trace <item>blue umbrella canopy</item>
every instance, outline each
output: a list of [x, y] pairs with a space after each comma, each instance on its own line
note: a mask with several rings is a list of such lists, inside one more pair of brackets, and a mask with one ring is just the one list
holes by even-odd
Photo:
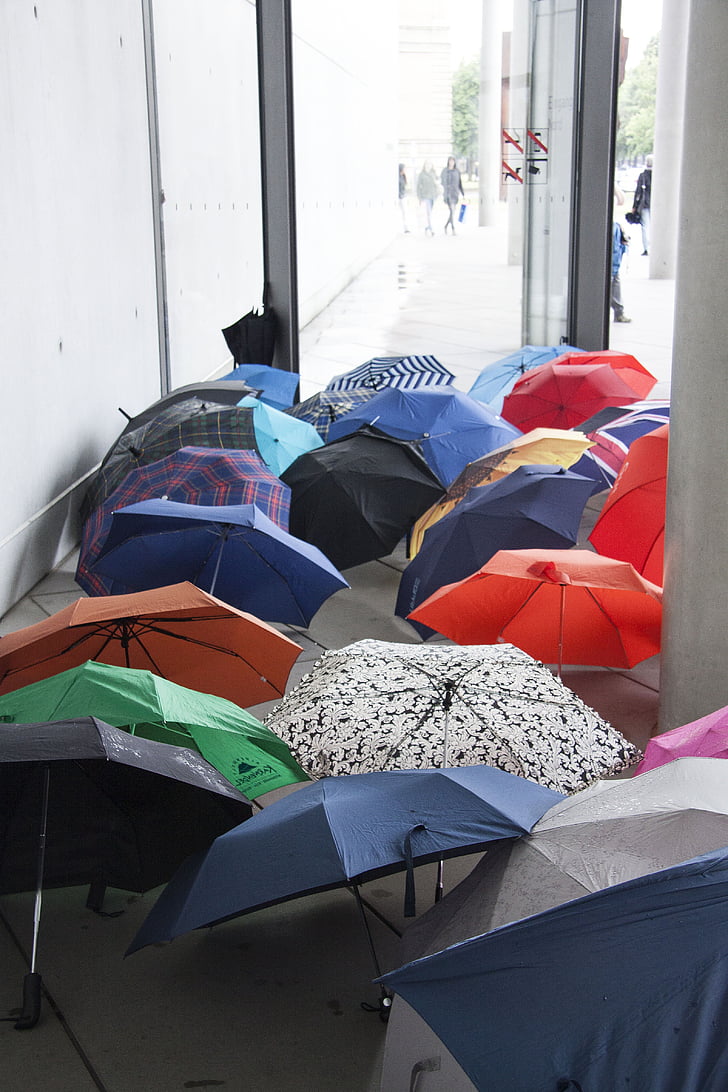
[[253, 504], [205, 506], [152, 498], [114, 511], [109, 532], [93, 568], [105, 577], [138, 591], [187, 580], [230, 604], [267, 621], [309, 626], [311, 619], [326, 598], [349, 585], [319, 549], [284, 531]]
[[243, 408], [252, 409], [255, 439], [260, 456], [274, 475], [280, 476], [295, 459], [307, 452], [323, 446], [323, 440], [313, 426], [307, 421], [298, 419], [275, 408], [252, 396], [246, 396], [237, 404]]
[[566, 345], [552, 346], [542, 346], [527, 345], [484, 367], [468, 392], [472, 398], [489, 405], [496, 412], [500, 413], [505, 395], [509, 393], [516, 381], [528, 370], [557, 357], [568, 351], [579, 352], [575, 347]]
[[259, 397], [261, 401], [280, 410], [284, 410], [291, 405], [295, 397], [299, 384], [299, 377], [297, 373], [289, 372], [264, 364], [240, 364], [229, 373], [216, 382], [220, 383], [233, 380], [243, 381], [251, 387], [260, 390]]
[[725, 908], [728, 897], [728, 849], [722, 848], [671, 867], [577, 899], [409, 963], [379, 979], [416, 1009], [455, 1057], [477, 1088], [506, 1088], [511, 1092], [532, 1092], [536, 1089], [653, 1089], [662, 1092], [718, 1092], [728, 1086], [728, 1059], [724, 1031], [727, 1022]]
[[[472, 489], [456, 507], [426, 531], [421, 548], [402, 575], [394, 614], [404, 618], [438, 588], [465, 578], [479, 569], [500, 549], [538, 548], [567, 548], [575, 544], [584, 507], [592, 492], [593, 481], [564, 468], [552, 465], [526, 465], [517, 468], [501, 479]], [[413, 626], [425, 636], [433, 631], [413, 621]]]
[[467, 395], [449, 386], [437, 386], [415, 390], [387, 389], [379, 392], [368, 402], [333, 423], [329, 430], [329, 440], [335, 440], [351, 434], [363, 426], [370, 425], [391, 436], [412, 442], [417, 441], [427, 462], [442, 483], [448, 485], [470, 462], [521, 435], [519, 430]]
[[322, 779], [278, 800], [224, 837], [215, 839], [208, 851], [189, 859], [162, 894], [132, 942], [129, 951], [299, 896], [349, 885], [407, 869], [412, 865], [477, 851], [493, 840], [525, 834], [562, 795], [525, 779], [486, 765], [451, 769], [396, 770]]
[[377, 390], [387, 387], [397, 387], [403, 389], [412, 389], [425, 386], [448, 385], [454, 381], [454, 375], [433, 355], [410, 355], [408, 356], [376, 357], [348, 371], [332, 378], [327, 385], [327, 389], [340, 391], [362, 386]]

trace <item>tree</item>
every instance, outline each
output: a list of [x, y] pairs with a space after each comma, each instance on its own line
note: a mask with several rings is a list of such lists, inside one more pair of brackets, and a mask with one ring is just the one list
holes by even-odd
[[618, 160], [632, 161], [643, 157], [653, 151], [655, 120], [655, 108], [659, 45], [659, 37], [655, 36], [650, 40], [639, 63], [627, 73], [620, 90], [618, 104], [619, 124], [616, 141], [616, 155]]
[[469, 167], [478, 156], [480, 65], [479, 58], [461, 64], [453, 75], [452, 98], [452, 138], [454, 154], [458, 157], [465, 157], [468, 161]]

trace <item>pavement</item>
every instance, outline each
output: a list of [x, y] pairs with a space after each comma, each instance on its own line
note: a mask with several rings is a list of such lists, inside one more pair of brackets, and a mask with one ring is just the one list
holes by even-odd
[[[124, 952], [159, 893], [108, 892], [105, 909], [123, 913], [104, 917], [85, 908], [87, 889], [71, 888], [44, 894], [37, 965], [45, 990], [41, 1020], [32, 1031], [14, 1030], [32, 937], [33, 899], [31, 893], [0, 897], [0, 1007], [3, 1092], [87, 1092], [151, 1092], [219, 1088], [235, 1092], [378, 1092], [386, 1027], [362, 1002], [376, 1008], [375, 970], [355, 901], [346, 890], [303, 898], [124, 957]], [[505, 263], [505, 220], [494, 227], [478, 228], [471, 208], [456, 236], [426, 236], [412, 206], [409, 233], [400, 235], [301, 335], [301, 398], [321, 389], [330, 377], [374, 356], [431, 352], [456, 374], [456, 386], [467, 391], [482, 367], [520, 346], [521, 269]], [[413, 643], [420, 640], [408, 624], [393, 615], [399, 577], [406, 561], [401, 544], [390, 557], [345, 571], [352, 587], [328, 599], [306, 630], [280, 627], [304, 647], [288, 684], [294, 685], [324, 650], [368, 637]], [[659, 380], [652, 397], [669, 397], [674, 282], [650, 280], [636, 241], [622, 268], [623, 299], [632, 323], [612, 327], [612, 347], [632, 352]], [[641, 748], [656, 726], [660, 665], [657, 657], [628, 672], [597, 668], [564, 669], [563, 681]], [[80, 596], [74, 577], [76, 557], [73, 553], [0, 620], [0, 634], [37, 622]], [[365, 885], [365, 897], [397, 930], [403, 927], [401, 876]], [[398, 936], [374, 915], [369, 919], [377, 957], [383, 970], [399, 965]], [[433, 865], [418, 870], [418, 906], [426, 908], [434, 887]], [[447, 863], [446, 886], [454, 885], [475, 863], [470, 857]], [[583, 545], [604, 498], [600, 494], [588, 504], [579, 537]], [[251, 710], [262, 719], [272, 703]]]

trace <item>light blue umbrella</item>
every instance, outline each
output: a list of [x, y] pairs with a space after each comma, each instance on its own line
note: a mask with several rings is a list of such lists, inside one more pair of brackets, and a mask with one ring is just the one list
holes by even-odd
[[566, 352], [576, 352], [581, 351], [570, 345], [545, 346], [526, 345], [512, 353], [484, 367], [468, 392], [471, 397], [490, 406], [495, 412], [500, 413], [505, 395], [509, 393], [517, 380], [527, 371], [541, 364], [556, 358]]
[[301, 455], [323, 446], [323, 440], [315, 428], [308, 422], [282, 412], [252, 396], [246, 396], [238, 404], [242, 407], [250, 407], [253, 411], [253, 424], [256, 441], [261, 458], [275, 475], [279, 476]]

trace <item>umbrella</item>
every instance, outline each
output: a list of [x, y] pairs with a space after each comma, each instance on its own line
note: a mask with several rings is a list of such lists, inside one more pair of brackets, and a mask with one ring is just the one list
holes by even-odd
[[268, 621], [308, 626], [314, 614], [329, 596], [350, 585], [317, 548], [282, 530], [253, 505], [201, 506], [166, 500], [147, 500], [114, 511], [107, 539], [93, 569], [118, 582], [139, 589], [156, 588], [165, 581], [189, 580], [215, 594], [234, 607]]
[[548, 669], [512, 645], [470, 647], [410, 645], [365, 639], [338, 650], [329, 650], [268, 715], [265, 722], [288, 743], [303, 767], [315, 777], [398, 768], [489, 764], [565, 793], [576, 791], [599, 777], [634, 764], [641, 753], [560, 682]]
[[454, 388], [446, 386], [435, 386], [414, 390], [389, 388], [379, 392], [370, 401], [331, 424], [329, 431], [329, 441], [354, 433], [361, 426], [372, 425], [382, 432], [400, 439], [419, 442], [423, 455], [433, 471], [443, 483], [448, 484], [474, 459], [516, 438], [519, 434], [518, 430], [500, 418], [487, 407]]
[[273, 308], [266, 306], [266, 293], [264, 293], [263, 311], [253, 309], [235, 322], [221, 331], [236, 364], [258, 364], [273, 365], [278, 324], [277, 316]]
[[594, 364], [607, 364], [630, 386], [637, 392], [639, 398], [644, 399], [654, 387], [657, 382], [656, 378], [631, 354], [616, 350], [605, 350], [587, 351], [578, 350], [574, 352], [565, 351], [553, 362], [560, 364], [586, 366]]
[[263, 364], [240, 364], [218, 382], [240, 380], [258, 389], [258, 396], [261, 401], [280, 410], [289, 408], [296, 397], [299, 386], [299, 373], [285, 371], [279, 368]]
[[535, 1089], [580, 1089], [633, 1088], [686, 1092], [718, 1092], [728, 1084], [728, 1057], [723, 1030], [728, 1019], [728, 1000], [725, 989], [725, 901], [728, 896], [728, 850], [722, 848], [678, 865], [574, 901], [446, 949], [381, 977], [378, 982], [402, 996], [419, 1012], [459, 1062], [477, 1088], [501, 1087], [513, 1092], [531, 1092]]
[[594, 469], [586, 469], [590, 464], [598, 470], [606, 488], [612, 486], [633, 442], [648, 433], [654, 431], [670, 420], [670, 402], [655, 402], [651, 409], [638, 409], [624, 414], [588, 433], [594, 444], [573, 468], [577, 473], [594, 474]]
[[282, 696], [291, 669], [301, 650], [300, 646], [260, 620], [242, 612], [186, 582], [136, 593], [79, 599], [40, 622], [0, 637], [0, 694], [24, 686], [90, 660], [121, 666], [149, 670], [171, 681], [213, 693], [247, 707]]
[[291, 490], [290, 530], [293, 534], [318, 547], [338, 569], [344, 569], [391, 554], [416, 519], [442, 493], [442, 486], [414, 445], [369, 428], [301, 456], [281, 476]]
[[253, 798], [280, 787], [308, 779], [283, 742], [251, 714], [224, 698], [190, 689], [143, 670], [114, 666], [91, 661], [0, 696], [0, 719], [15, 723], [56, 720], [93, 715], [144, 738], [195, 748], [238, 789]]
[[362, 387], [341, 391], [323, 390], [285, 411], [292, 416], [308, 421], [315, 427], [324, 442], [328, 440], [329, 428], [334, 421], [371, 399], [376, 392], [372, 387]]
[[[131, 471], [155, 462], [185, 447], [193, 446], [220, 449], [233, 449], [248, 450], [260, 453], [256, 440], [252, 409], [248, 407], [207, 405], [203, 403], [192, 412], [183, 417], [184, 409], [189, 403], [179, 402], [140, 428], [125, 434], [108, 454], [92, 478], [84, 498], [81, 515], [84, 520], [110, 496]], [[171, 415], [175, 412], [181, 415], [177, 421], [171, 421]]]
[[227, 377], [223, 379], [190, 384], [179, 387], [152, 403], [144, 410], [132, 417], [119, 407], [120, 412], [127, 418], [127, 423], [122, 432], [121, 436], [146, 424], [170, 406], [179, 402], [188, 402], [192, 398], [208, 405], [236, 405], [244, 396], [256, 394], [256, 389], [240, 378], [236, 379]]
[[40, 1013], [41, 976], [35, 971], [43, 889], [89, 883], [95, 888], [107, 886], [143, 893], [167, 881], [188, 854], [204, 849], [215, 837], [246, 819], [252, 812], [251, 804], [202, 758], [187, 749], [136, 739], [92, 717], [46, 724], [0, 725], [0, 893], [35, 890], [34, 929], [30, 973], [24, 980], [23, 1009], [14, 1027], [27, 1030], [35, 1025]]
[[[728, 770], [713, 760], [685, 759], [631, 780], [597, 784], [551, 809], [526, 837], [510, 844], [503, 843], [487, 854], [469, 876], [405, 932], [404, 945], [407, 959], [451, 948], [472, 936], [490, 944], [512, 933], [508, 923], [525, 919], [538, 929], [541, 953], [534, 962], [524, 947], [510, 967], [520, 1018], [533, 1028], [548, 1017], [549, 1007], [543, 1004], [544, 983], [553, 983], [555, 967], [564, 960], [556, 974], [559, 1029], [551, 1039], [559, 1050], [538, 1048], [538, 1055], [564, 1067], [547, 1079], [528, 1058], [528, 1077], [518, 1077], [519, 1057], [526, 1044], [497, 1058], [500, 1030], [481, 1009], [479, 1016], [489, 1035], [477, 1037], [491, 1057], [490, 1078], [509, 1088], [557, 1087], [555, 1078], [568, 1072], [586, 1088], [615, 1087], [613, 1067], [620, 1037], [609, 1034], [609, 1049], [605, 1049], [607, 1024], [616, 1014], [639, 1027], [636, 1055], [641, 1057], [652, 1037], [644, 1033], [647, 1008], [635, 1019], [628, 984], [643, 941], [634, 947], [628, 935], [631, 922], [646, 923], [645, 944], [655, 935], [663, 955], [650, 951], [650, 971], [637, 967], [634, 984], [643, 1002], [656, 984], [655, 997], [673, 1038], [685, 1019], [667, 1019], [664, 1009], [675, 997], [659, 980], [662, 969], [683, 958], [680, 938], [671, 946], [661, 932], [672, 898], [648, 912], [621, 913], [619, 891], [662, 868], [662, 878], [689, 858], [722, 849], [728, 839]], [[587, 1041], [597, 1027], [610, 1075], [571, 1071], [562, 1053], [575, 1028]], [[567, 957], [535, 923], [547, 921], [552, 906], [575, 914]], [[589, 918], [594, 891], [611, 898], [612, 955], [606, 954]], [[396, 998], [389, 1028], [392, 1060], [406, 1045], [414, 1030], [411, 1015]], [[540, 977], [538, 1015], [531, 1013], [532, 996], [523, 992], [528, 966]], [[476, 943], [470, 946], [472, 972], [467, 993], [485, 1003], [487, 995], [476, 983]], [[635, 1088], [682, 1088], [688, 1086], [635, 1077]], [[601, 970], [596, 973], [581, 949], [582, 940], [596, 946]], [[427, 1019], [453, 1051], [450, 1030]], [[607, 988], [602, 977], [609, 967], [616, 978]], [[688, 914], [678, 928], [687, 928], [693, 917]], [[455, 1055], [474, 1077], [458, 1048]], [[511, 990], [504, 984], [510, 1015]], [[691, 965], [684, 981], [692, 980], [695, 967]], [[494, 981], [499, 1003], [505, 994]], [[554, 966], [549, 970], [543, 964], [554, 955]], [[567, 973], [575, 977], [570, 985], [561, 978]], [[418, 1055], [429, 1048], [419, 1039]], [[447, 997], [441, 996], [438, 1003], [447, 1010]], [[569, 1010], [573, 1002], [579, 1004], [579, 1012]], [[401, 995], [413, 1002], [404, 988]], [[449, 1087], [462, 1087], [454, 1079]]]
[[563, 364], [553, 361], [534, 368], [516, 382], [510, 393], [505, 397], [501, 413], [503, 418], [524, 431], [540, 426], [565, 428], [580, 427], [582, 422], [601, 409], [616, 404], [629, 404], [643, 397], [642, 390], [637, 390], [607, 363], [585, 364]]
[[588, 539], [599, 553], [630, 562], [645, 578], [659, 585], [663, 584], [663, 567], [669, 424], [665, 424], [635, 440], [630, 447], [626, 458]]
[[448, 385], [453, 382], [455, 376], [432, 355], [411, 355], [407, 356], [376, 357], [340, 375], [333, 377], [327, 385], [327, 390], [346, 390], [363, 386], [378, 390], [384, 387], [415, 388], [425, 386]]
[[580, 352], [577, 348], [566, 345], [554, 346], [540, 346], [526, 345], [521, 348], [484, 367], [472, 385], [468, 392], [472, 398], [490, 405], [495, 412], [500, 412], [504, 396], [509, 392], [516, 381], [529, 370], [556, 357], [569, 350]]
[[640, 774], [687, 756], [718, 758], [723, 759], [728, 758], [728, 706], [686, 724], [652, 737], [647, 744], [643, 758], [636, 770]]
[[257, 399], [248, 396], [242, 399], [239, 406], [252, 409], [256, 446], [262, 459], [273, 473], [278, 476], [300, 455], [324, 445], [323, 441], [316, 430], [310, 423], [287, 414]]
[[[400, 770], [325, 778], [278, 800], [222, 838], [182, 869], [163, 893], [131, 944], [130, 951], [248, 912], [308, 894], [361, 883], [407, 869], [410, 882], [412, 865], [476, 852], [495, 839], [512, 838], [529, 831], [539, 818], [563, 796], [539, 785], [486, 765], [463, 768]], [[406, 915], [414, 915], [414, 892], [408, 883]]]
[[[290, 489], [274, 476], [255, 452], [190, 447], [182, 449], [159, 461], [131, 472], [124, 481], [84, 523], [76, 579], [77, 583], [90, 595], [105, 595], [112, 591], [111, 583], [91, 570], [107, 536], [114, 511], [134, 502], [166, 496], [170, 500], [208, 505], [221, 504], [254, 504], [284, 530], [288, 529]], [[113, 591], [120, 592], [130, 589], [117, 587]]]
[[[452, 510], [426, 532], [421, 550], [402, 573], [394, 614], [404, 618], [438, 588], [465, 578], [485, 564], [499, 550], [513, 548], [566, 548], [576, 543], [584, 507], [592, 491], [592, 482], [561, 467], [528, 465], [518, 467], [505, 477], [486, 485], [472, 489]], [[413, 622], [420, 633], [424, 628]]]
[[409, 543], [409, 556], [414, 556], [420, 548], [425, 531], [454, 508], [473, 488], [504, 477], [519, 466], [551, 464], [571, 468], [592, 442], [581, 433], [570, 430], [537, 428], [515, 439], [468, 464], [449, 486], [441, 498], [417, 520], [412, 530]]
[[500, 550], [482, 568], [465, 579], [439, 589], [412, 612], [411, 618], [462, 644], [507, 641], [548, 663], [563, 664], [586, 664], [628, 668], [659, 652], [661, 639], [662, 589], [641, 577], [629, 563], [606, 558], [587, 550], [523, 550]]

